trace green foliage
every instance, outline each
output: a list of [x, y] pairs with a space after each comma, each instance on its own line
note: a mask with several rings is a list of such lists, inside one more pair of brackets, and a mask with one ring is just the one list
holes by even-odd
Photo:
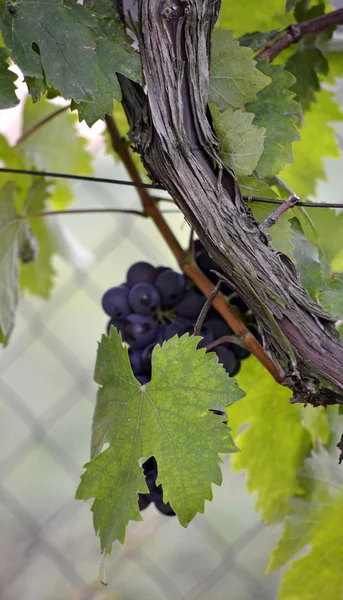
[[326, 287], [319, 290], [319, 301], [323, 308], [329, 312], [335, 315], [341, 319], [343, 319], [343, 274], [333, 274], [327, 284]]
[[245, 2], [229, 2], [225, 1], [221, 3], [221, 8], [219, 16], [219, 26], [223, 29], [230, 29], [234, 30], [237, 36], [258, 31], [268, 31], [274, 29], [282, 29], [291, 23], [294, 19], [289, 15], [285, 15], [285, 0], [265, 0], [263, 4], [263, 9], [257, 10], [256, 0], [245, 0]]
[[253, 196], [257, 197], [274, 199], [278, 198], [278, 194], [265, 182], [260, 180], [255, 177], [251, 176], [245, 177], [239, 177], [238, 179], [239, 185], [242, 195], [247, 196]]
[[252, 358], [244, 363], [237, 379], [239, 385], [248, 393], [244, 399], [227, 410], [230, 425], [233, 430], [235, 440], [241, 452], [232, 458], [233, 470], [247, 470], [247, 485], [249, 492], [257, 492], [256, 508], [261, 511], [261, 517], [269, 523], [279, 521], [290, 512], [290, 498], [303, 493], [301, 485], [297, 478], [297, 472], [311, 448], [311, 439], [309, 434], [301, 423], [301, 407], [289, 404], [290, 391], [278, 385], [256, 359]]
[[252, 59], [253, 55], [253, 51], [249, 48], [240, 46], [238, 41], [233, 39], [233, 32], [216, 30], [213, 35], [213, 46], [211, 62], [210, 97], [210, 102], [214, 103], [220, 111], [229, 108], [243, 108], [246, 103], [257, 100], [256, 94], [267, 85], [270, 83], [270, 78], [264, 75], [261, 71], [256, 68], [256, 62]]
[[[294, 248], [292, 241], [293, 233], [289, 220], [294, 216], [292, 211], [288, 211], [267, 231], [271, 238], [270, 242], [272, 247], [276, 250], [292, 257], [292, 252]], [[272, 208], [270, 204], [257, 203], [252, 205], [252, 211], [257, 221], [261, 222], [270, 215]]]
[[322, 52], [318, 48], [314, 47], [296, 51], [286, 63], [286, 69], [293, 74], [296, 80], [292, 88], [296, 95], [297, 102], [300, 102], [304, 110], [308, 110], [311, 103], [316, 100], [316, 94], [320, 89], [319, 74], [327, 75], [328, 71], [328, 64], [326, 59]]
[[31, 239], [31, 235], [27, 221], [21, 218], [15, 209], [14, 196], [15, 189], [12, 182], [8, 182], [0, 191], [0, 279], [1, 283], [0, 290], [0, 338], [1, 342], [7, 343], [9, 337], [14, 326], [15, 314], [19, 297], [19, 287], [18, 283], [19, 267], [18, 260], [23, 246], [32, 248]]
[[253, 114], [237, 110], [234, 112], [230, 107], [222, 113], [213, 105], [210, 105], [214, 128], [216, 134], [220, 141], [221, 154], [224, 162], [231, 168], [238, 177], [242, 177], [251, 175], [255, 168], [262, 153], [264, 139], [265, 129], [252, 124], [254, 118]]
[[15, 94], [14, 89], [14, 81], [18, 78], [15, 74], [8, 70], [8, 65], [6, 61], [10, 55], [10, 52], [5, 48], [0, 48], [0, 104], [1, 108], [10, 108], [18, 104], [18, 100]]
[[340, 154], [334, 128], [329, 124], [343, 120], [343, 116], [339, 106], [333, 99], [333, 93], [326, 91], [321, 91], [317, 96], [317, 102], [313, 104], [311, 110], [305, 114], [300, 133], [301, 137], [300, 142], [295, 143], [293, 147], [293, 165], [287, 165], [279, 175], [294, 191], [298, 195], [304, 200], [315, 194], [317, 182], [326, 179], [323, 157], [339, 158]]
[[[27, 290], [34, 294], [47, 299], [50, 295], [53, 285], [54, 270], [52, 264], [52, 257], [56, 252], [53, 235], [49, 227], [49, 223], [43, 218], [33, 218], [30, 221], [32, 231], [38, 243], [37, 253], [34, 260], [27, 263], [22, 261], [20, 271], [20, 285], [23, 290]], [[46, 206], [46, 201], [49, 197], [47, 183], [42, 179], [35, 182], [30, 190], [25, 204], [27, 213], [34, 213], [43, 211]]]
[[[39, 128], [20, 144], [30, 166], [34, 166], [39, 170], [53, 171], [72, 174], [87, 175], [92, 174], [91, 157], [86, 148], [86, 140], [78, 134], [76, 129], [77, 117], [66, 110], [46, 123], [43, 127]], [[28, 97], [25, 103], [23, 125], [23, 133], [30, 129], [43, 119], [48, 117], [61, 107], [53, 104], [42, 98], [39, 103], [35, 103]], [[55, 179], [50, 201], [56, 209], [63, 209], [74, 199], [69, 183]]]
[[299, 119], [300, 107], [294, 99], [294, 93], [288, 90], [295, 82], [294, 77], [285, 71], [281, 65], [274, 66], [265, 61], [260, 61], [257, 68], [271, 79], [271, 83], [258, 93], [258, 101], [246, 105], [247, 112], [256, 114], [253, 124], [265, 128], [266, 132], [263, 151], [256, 168], [256, 172], [262, 177], [271, 177], [276, 174], [284, 167], [286, 162], [292, 162], [292, 143], [300, 138], [297, 126]]
[[[93, 509], [95, 530], [100, 534], [102, 550], [109, 554], [115, 538], [123, 542], [128, 521], [140, 519], [137, 503], [137, 492], [147, 492], [141, 465], [143, 459], [154, 455], [158, 464], [158, 482], [163, 484], [164, 501], [169, 501], [183, 526], [187, 526], [197, 512], [204, 512], [204, 501], [212, 498], [211, 483], [220, 485], [222, 480], [218, 454], [237, 451], [227, 427], [223, 426], [221, 418], [209, 412], [210, 408], [220, 407], [236, 401], [244, 395], [236, 385], [234, 380], [229, 378], [215, 356], [196, 349], [199, 339], [186, 335], [181, 338], [174, 337], [161, 347], [157, 345], [153, 350], [151, 382], [141, 387], [134, 377], [129, 362], [127, 349], [122, 346], [120, 334], [112, 327], [109, 337], [103, 336], [99, 347], [95, 372], [95, 381], [100, 385], [93, 423], [93, 460], [88, 463], [77, 493], [77, 498], [94, 498]], [[109, 444], [107, 449], [102, 451], [104, 443]]]

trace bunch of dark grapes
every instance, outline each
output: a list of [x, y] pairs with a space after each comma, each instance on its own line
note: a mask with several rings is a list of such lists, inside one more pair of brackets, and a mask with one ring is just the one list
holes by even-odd
[[[196, 321], [206, 300], [205, 296], [183, 275], [167, 267], [155, 267], [145, 262], [137, 262], [129, 268], [125, 283], [111, 288], [104, 293], [102, 300], [102, 305], [105, 312], [110, 318], [107, 327], [107, 334], [112, 325], [120, 331], [123, 339], [129, 345], [129, 358], [134, 375], [141, 385], [148, 383], [151, 377], [151, 357], [154, 346], [176, 335], [193, 334]], [[153, 501], [159, 511], [167, 515], [174, 515], [173, 511], [169, 504], [163, 503], [162, 485], [156, 486], [158, 468], [155, 458], [151, 457], [142, 465], [150, 494], [139, 494], [139, 507], [141, 511]], [[239, 372], [242, 360], [248, 357], [250, 353], [245, 348], [231, 343], [225, 343], [217, 346], [211, 351], [216, 353], [219, 361], [230, 376], [234, 376]], [[204, 347], [220, 337], [234, 335], [232, 330], [217, 312], [211, 307], [206, 317], [200, 334], [202, 338], [197, 347]], [[228, 285], [223, 284], [221, 290], [228, 298], [228, 302], [240, 313], [253, 333], [257, 335], [256, 324], [250, 310]], [[217, 277], [211, 270], [221, 271], [200, 243], [200, 239], [194, 242], [196, 263], [213, 283], [217, 283]]]

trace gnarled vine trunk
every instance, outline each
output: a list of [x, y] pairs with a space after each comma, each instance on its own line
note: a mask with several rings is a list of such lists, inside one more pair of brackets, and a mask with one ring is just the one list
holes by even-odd
[[138, 85], [120, 76], [124, 105], [131, 127], [130, 135], [150, 175], [168, 190], [212, 257], [224, 271], [230, 283], [253, 311], [261, 331], [265, 350], [277, 365], [284, 381], [294, 391], [294, 401], [306, 401], [315, 405], [337, 403], [343, 403], [343, 346], [335, 325], [335, 318], [313, 302], [300, 283], [296, 269], [287, 257], [273, 250], [242, 199], [233, 174], [221, 161], [218, 146], [207, 117], [211, 33], [220, 8], [220, 0], [140, 0], [138, 38], [147, 88], [147, 94]]

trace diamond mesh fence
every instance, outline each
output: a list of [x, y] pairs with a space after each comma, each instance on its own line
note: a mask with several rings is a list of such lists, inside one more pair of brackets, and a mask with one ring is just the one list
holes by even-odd
[[[254, 499], [246, 494], [243, 474], [231, 474], [228, 461], [224, 463], [224, 485], [215, 489], [214, 501], [206, 506], [205, 515], [198, 515], [185, 531], [174, 518], [163, 517], [152, 505], [143, 514], [144, 522], [130, 524], [125, 546], [115, 545], [107, 566], [109, 583], [106, 588], [101, 585], [98, 574], [101, 560], [98, 541], [93, 532], [90, 505], [73, 499], [82, 467], [88, 458], [92, 414], [96, 389], [92, 379], [97, 343], [106, 324], [100, 305], [100, 298], [105, 289], [124, 280], [127, 268], [136, 260], [149, 260], [155, 264], [177, 265], [149, 220], [125, 215], [62, 216], [53, 225], [52, 234], [60, 245], [61, 235], [68, 247], [68, 261], [55, 257], [55, 289], [49, 302], [28, 295], [22, 300], [14, 334], [7, 349], [1, 351], [0, 369], [1, 443], [0, 478], [0, 600], [136, 600], [194, 600], [198, 599], [271, 600], [277, 598], [278, 574], [264, 575], [269, 553], [279, 536], [279, 528], [265, 528], [254, 511]], [[135, 192], [104, 185], [78, 183], [75, 187], [76, 205], [82, 208], [108, 206], [138, 208]], [[99, 176], [125, 177], [120, 167], [114, 169], [111, 157], [97, 159], [96, 172]], [[180, 215], [169, 214], [167, 218], [185, 244], [189, 232]], [[91, 252], [94, 259], [86, 268]]]

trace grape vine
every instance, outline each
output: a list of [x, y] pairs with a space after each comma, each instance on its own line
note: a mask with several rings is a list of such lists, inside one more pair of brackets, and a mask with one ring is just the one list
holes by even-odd
[[[341, 156], [332, 123], [343, 120], [342, 110], [327, 87], [343, 76], [343, 49], [331, 50], [335, 27], [343, 23], [343, 9], [331, 10], [327, 0], [267, 0], [265, 9], [258, 12], [252, 0], [242, 4], [207, 0], [84, 1], [66, 0], [45, 2], [0, 0], [0, 109], [10, 109], [18, 104], [10, 60], [16, 64], [29, 95], [23, 102], [23, 126], [15, 145], [0, 135], [0, 341], [5, 347], [10, 341], [21, 291], [48, 299], [54, 290], [54, 254], [64, 252], [54, 244], [48, 216], [70, 213], [119, 212], [152, 220], [175, 259], [180, 269], [145, 262], [140, 258], [127, 270], [125, 282], [113, 281], [101, 299], [107, 322], [99, 345], [94, 378], [99, 387], [92, 429], [91, 455], [77, 491], [77, 499], [93, 499], [94, 527], [106, 556], [116, 540], [124, 542], [127, 527], [152, 503], [165, 516], [175, 516], [185, 528], [212, 497], [212, 484], [221, 485], [221, 456], [230, 454], [233, 468], [246, 470], [248, 491], [256, 493], [258, 509], [266, 523], [284, 522], [284, 531], [268, 568], [278, 568], [293, 561], [280, 586], [280, 600], [319, 600], [325, 584], [330, 600], [340, 597], [341, 560], [338, 534], [342, 491], [333, 491], [322, 472], [316, 481], [315, 465], [343, 459], [339, 413], [343, 400], [343, 269], [342, 214], [330, 209], [343, 206], [328, 199], [316, 204], [316, 185], [326, 177], [323, 158]], [[76, 126], [77, 118], [91, 126], [99, 120], [104, 121], [106, 152], [113, 152], [125, 167], [141, 201], [141, 209], [112, 206], [100, 209], [68, 208], [74, 197], [67, 178], [119, 184], [123, 181], [92, 176], [91, 157]], [[173, 212], [181, 212], [190, 228], [190, 246], [184, 248], [168, 219], [160, 192], [168, 191]], [[299, 583], [312, 568], [316, 572], [310, 585]], [[305, 558], [293, 558], [307, 543], [311, 547]], [[68, 101], [56, 109], [55, 98]], [[322, 561], [325, 566], [322, 574], [315, 566]]]

